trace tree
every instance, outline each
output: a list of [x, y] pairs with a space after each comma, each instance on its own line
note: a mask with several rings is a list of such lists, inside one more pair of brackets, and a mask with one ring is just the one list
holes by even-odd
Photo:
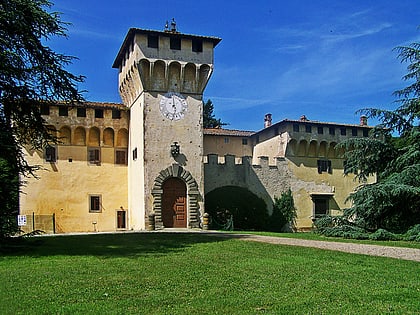
[[[75, 58], [52, 51], [46, 44], [52, 36], [66, 37], [67, 23], [61, 21], [59, 13], [46, 11], [52, 7], [52, 3], [47, 0], [0, 0], [0, 129], [1, 133], [0, 140], [1, 151], [0, 162], [3, 166], [0, 170], [0, 179], [8, 178], [12, 182], [16, 180], [18, 174], [23, 178], [34, 175], [39, 166], [27, 164], [24, 157], [23, 146], [37, 150], [42, 150], [47, 144], [57, 142], [55, 132], [46, 126], [40, 112], [40, 105], [65, 101], [70, 103], [84, 101], [76, 85], [83, 81], [85, 77], [72, 75], [65, 68]], [[4, 226], [3, 222], [10, 222], [11, 218], [17, 214], [18, 210], [13, 201], [0, 208], [0, 237], [10, 234], [10, 227]], [[2, 189], [7, 185], [2, 182]], [[10, 172], [15, 174], [10, 178]]]
[[222, 123], [221, 119], [216, 119], [213, 113], [214, 107], [214, 106], [211, 100], [209, 99], [205, 104], [204, 102], [203, 111], [203, 128], [219, 128], [225, 125], [226, 125], [226, 123]]
[[[381, 123], [371, 133], [369, 138], [357, 138], [348, 140], [340, 146], [346, 149], [344, 156], [346, 161], [345, 174], [356, 173], [361, 183], [360, 187], [349, 196], [352, 206], [344, 211], [344, 216], [347, 222], [369, 231], [380, 229], [401, 233], [407, 230], [411, 226], [420, 223], [420, 130], [419, 126], [420, 116], [420, 43], [414, 43], [409, 46], [397, 47], [398, 57], [402, 62], [408, 62], [407, 73], [402, 79], [411, 83], [405, 88], [394, 92], [398, 106], [395, 110], [388, 110], [369, 108], [359, 111], [370, 117], [377, 117]], [[370, 184], [366, 183], [366, 177], [377, 174], [377, 181]]]

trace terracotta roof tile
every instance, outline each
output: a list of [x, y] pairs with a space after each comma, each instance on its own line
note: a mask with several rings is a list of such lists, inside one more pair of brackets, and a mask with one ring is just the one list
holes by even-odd
[[204, 135], [209, 135], [228, 136], [248, 137], [254, 134], [256, 132], [251, 131], [237, 130], [226, 129], [220, 128], [207, 128], [209, 129], [204, 129]]

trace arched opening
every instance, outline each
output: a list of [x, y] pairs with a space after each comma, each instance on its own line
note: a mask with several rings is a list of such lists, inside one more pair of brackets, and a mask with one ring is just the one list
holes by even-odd
[[117, 136], [117, 140], [116, 145], [118, 147], [128, 147], [128, 133], [127, 129], [123, 129], [125, 128], [118, 130]]
[[103, 141], [104, 145], [109, 146], [114, 146], [114, 130], [111, 128], [105, 128], [103, 134]]
[[169, 83], [168, 90], [173, 91], [178, 91], [181, 86], [181, 65], [177, 62], [172, 62], [169, 66], [169, 71], [168, 75]]
[[74, 132], [74, 145], [86, 145], [86, 132], [84, 128], [82, 127], [77, 127]]
[[70, 145], [71, 143], [71, 131], [69, 127], [65, 126], [64, 126], [60, 129], [59, 134], [59, 139], [63, 145]]
[[292, 139], [292, 141], [291, 139], [287, 145], [286, 152], [287, 157], [288, 156], [295, 156], [297, 149], [297, 141], [295, 139]]
[[226, 186], [217, 188], [205, 195], [205, 209], [207, 213], [209, 213], [212, 219], [212, 228], [220, 229], [227, 223], [229, 219], [233, 219], [233, 224], [235, 229], [246, 230], [263, 230], [267, 228], [268, 221], [269, 217], [266, 204], [264, 200], [245, 188], [234, 186]]
[[91, 127], [89, 131], [89, 138], [88, 145], [91, 146], [100, 146], [100, 130], [96, 127]]
[[194, 64], [190, 64], [190, 63], [186, 65], [184, 69], [184, 73], [183, 90], [186, 92], [194, 92], [196, 89], [196, 85], [195, 87], [196, 81], [196, 67]]
[[297, 155], [300, 156], [306, 156], [307, 145], [307, 141], [305, 140], [301, 140], [299, 143]]
[[317, 156], [317, 141], [313, 140], [312, 140], [309, 145], [308, 154], [308, 156], [315, 157]]
[[162, 221], [165, 228], [187, 228], [187, 191], [185, 183], [179, 178], [172, 177], [167, 179], [162, 186], [163, 190], [162, 201]]
[[166, 66], [164, 62], [160, 60], [159, 60], [154, 63], [153, 68], [153, 76], [154, 80], [152, 81], [154, 84], [153, 88], [157, 90], [165, 90], [166, 88], [166, 79], [165, 81], [166, 73]]

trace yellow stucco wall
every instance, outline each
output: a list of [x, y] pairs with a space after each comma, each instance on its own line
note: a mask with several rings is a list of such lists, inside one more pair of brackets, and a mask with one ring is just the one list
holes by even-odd
[[[56, 228], [56, 233], [96, 231], [115, 231], [117, 227], [117, 210], [123, 209], [128, 210], [127, 191], [127, 166], [114, 164], [114, 148], [102, 148], [101, 153], [102, 161], [100, 165], [91, 164], [86, 160], [87, 152], [87, 146], [58, 146], [58, 156], [69, 156], [73, 158], [72, 163], [67, 159], [59, 159], [54, 163], [45, 162], [42, 152], [27, 152], [27, 161], [33, 165], [41, 165], [44, 169], [37, 172], [38, 179], [28, 179], [27, 185], [22, 188], [23, 192], [20, 202], [20, 214], [32, 215], [32, 213], [43, 215], [50, 215], [55, 214]], [[90, 195], [101, 195], [101, 211], [97, 213], [89, 213]]]

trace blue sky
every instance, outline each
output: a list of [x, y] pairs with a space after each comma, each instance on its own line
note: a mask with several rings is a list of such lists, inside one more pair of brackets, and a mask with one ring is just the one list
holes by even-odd
[[333, 1], [299, 0], [236, 1], [164, 0], [158, 1], [126, 0], [122, 1], [56, 0], [51, 10], [61, 12], [62, 20], [73, 24], [68, 27], [68, 38], [53, 39], [48, 43], [55, 51], [78, 57], [69, 68], [72, 73], [86, 75], [86, 81], [79, 88], [89, 91], [84, 95], [88, 101], [121, 102], [118, 92], [118, 71], [112, 68], [112, 64], [126, 34], [130, 27], [163, 30], [166, 20], [176, 19], [178, 29], [181, 33], [221, 37], [221, 41], [215, 50], [215, 70], [204, 94], [204, 100], [211, 99], [215, 107], [215, 115], [228, 123], [229, 129], [256, 130], [262, 129], [264, 114], [272, 113], [274, 123], [283, 119], [298, 119], [303, 113], [311, 120], [344, 123], [358, 123], [357, 110], [365, 107], [394, 108], [392, 92], [408, 84], [400, 79], [406, 72], [406, 65], [399, 62], [394, 47], [420, 41], [420, 2], [416, 0], [375, 0]]

